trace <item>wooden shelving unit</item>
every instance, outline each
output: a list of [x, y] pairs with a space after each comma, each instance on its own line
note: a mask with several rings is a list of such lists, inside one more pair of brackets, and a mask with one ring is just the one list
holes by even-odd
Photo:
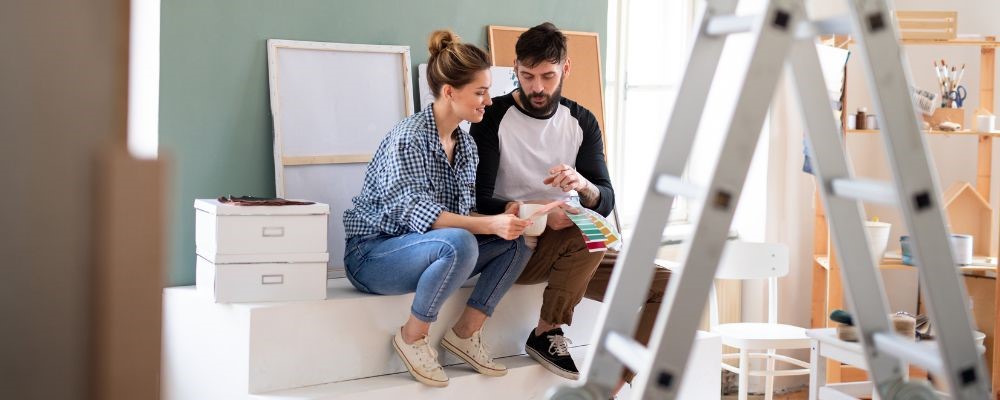
[[[813, 328], [832, 326], [828, 318], [830, 312], [835, 309], [846, 309], [843, 299], [843, 290], [840, 267], [831, 242], [825, 212], [817, 192], [814, 196], [815, 218], [813, 276], [812, 286], [811, 323]], [[994, 35], [975, 38], [963, 37], [949, 40], [927, 39], [902, 39], [902, 44], [908, 46], [955, 46], [976, 47], [980, 48], [979, 110], [994, 112], [994, 92], [996, 76], [996, 49], [1000, 44]], [[1000, 137], [1000, 132], [954, 131], [924, 130], [929, 135], [964, 136], [978, 136], [976, 181], [975, 190], [989, 202], [991, 185], [992, 143], [994, 137]], [[993, 326], [979, 328], [988, 334], [986, 341], [988, 366], [992, 373], [994, 399], [1000, 397], [1000, 357], [992, 357], [994, 348], [1000, 348], [1000, 342], [994, 332], [1000, 332], [1000, 319], [996, 310], [1000, 310], [1000, 296], [993, 296]], [[863, 371], [841, 367], [840, 363], [831, 361], [827, 366], [827, 382], [840, 382], [864, 379]], [[962, 267], [963, 275], [994, 279], [994, 293], [1000, 293], [1000, 279], [996, 279], [996, 266]], [[884, 259], [880, 264], [881, 269], [912, 269], [913, 267], [902, 264], [900, 260]], [[848, 48], [853, 42], [850, 38], [834, 37], [829, 40], [835, 47]], [[847, 109], [846, 74], [845, 87], [841, 100], [844, 111], [841, 116], [842, 126], [846, 127]], [[843, 134], [878, 134], [879, 130], [845, 130]], [[997, 254], [990, 254], [995, 261]]]

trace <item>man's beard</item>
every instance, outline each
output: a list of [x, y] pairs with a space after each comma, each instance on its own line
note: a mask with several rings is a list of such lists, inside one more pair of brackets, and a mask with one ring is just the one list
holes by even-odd
[[[545, 117], [551, 115], [559, 104], [561, 97], [561, 91], [563, 84], [562, 78], [559, 83], [556, 89], [551, 95], [547, 95], [542, 92], [533, 93], [529, 95], [523, 89], [519, 90], [520, 98], [524, 109], [533, 117]], [[530, 100], [533, 98], [539, 98], [539, 97], [548, 99], [544, 106], [540, 107], [535, 107], [534, 103]]]

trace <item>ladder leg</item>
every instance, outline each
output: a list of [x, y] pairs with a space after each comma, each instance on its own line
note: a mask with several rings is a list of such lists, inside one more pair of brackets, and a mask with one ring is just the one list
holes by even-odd
[[940, 191], [924, 138], [920, 133], [914, 109], [911, 105], [908, 70], [903, 67], [903, 58], [891, 20], [892, 12], [887, 1], [850, 0], [849, 3], [855, 15], [854, 27], [858, 34], [858, 49], [868, 64], [866, 69], [868, 80], [879, 117], [879, 126], [883, 128], [883, 139], [892, 165], [900, 201], [911, 236], [911, 244], [933, 324], [941, 329], [936, 331], [939, 352], [953, 399], [986, 399], [989, 395], [989, 376], [975, 347], [972, 336], [973, 324], [968, 312], [967, 294], [953, 260], [939, 195]]
[[651, 336], [648, 374], [638, 376], [637, 387], [645, 399], [674, 399], [681, 381], [694, 336], [707, 300], [707, 296], [726, 242], [734, 213], [761, 130], [765, 116], [793, 37], [793, 26], [803, 14], [800, 0], [771, 0], [758, 18], [755, 30], [756, 36], [751, 59], [739, 91], [735, 110], [732, 114], [719, 158], [723, 161], [717, 165], [707, 192], [705, 205], [698, 219], [694, 234], [685, 253], [680, 270], [675, 272], [668, 287], [665, 301]]
[[696, 38], [689, 55], [690, 60], [676, 98], [686, 101], [677, 101], [672, 112], [647, 191], [641, 203], [641, 217], [635, 222], [633, 238], [628, 241], [615, 266], [598, 320], [599, 329], [595, 332], [584, 368], [582, 385], [590, 386], [591, 390], [609, 394], [619, 379], [622, 362], [607, 350], [606, 342], [611, 331], [632, 339], [637, 323], [637, 313], [629, 311], [638, 309], [645, 302], [646, 290], [637, 288], [648, 287], [653, 266], [651, 260], [655, 259], [664, 228], [667, 222], [673, 195], [659, 193], [654, 189], [659, 176], [681, 176], [692, 148], [705, 103], [705, 99], [715, 75], [715, 68], [707, 69], [704, 65], [718, 65], [726, 38], [706, 35], [707, 23], [715, 15], [733, 14], [736, 4], [732, 1], [710, 1], [702, 15]]
[[[944, 218], [938, 203], [938, 188], [924, 140], [917, 130], [900, 49], [894, 37], [887, 0], [849, 0], [853, 14], [852, 27], [857, 35], [880, 116], [896, 187], [853, 179], [840, 134], [832, 118], [816, 50], [812, 42], [794, 42], [795, 31], [807, 35], [826, 25], [811, 20], [809, 26], [797, 26], [806, 19], [802, 0], [767, 0], [765, 12], [758, 17], [732, 16], [736, 0], [709, 0], [678, 97], [684, 100], [674, 108], [631, 240], [615, 268], [584, 372], [583, 386], [558, 388], [550, 399], [598, 399], [608, 394], [618, 378], [623, 363], [639, 372], [633, 393], [645, 400], [676, 398], [706, 298], [720, 260], [767, 109], [783, 65], [791, 49], [792, 68], [812, 143], [811, 151], [832, 230], [850, 307], [854, 310], [868, 367], [879, 396], [888, 400], [934, 398], [928, 387], [906, 382], [900, 361], [908, 361], [946, 377], [953, 399], [984, 399], [988, 392], [988, 377], [973, 344], [965, 292], [952, 259]], [[652, 268], [653, 259], [675, 195], [700, 195], [699, 190], [686, 186], [680, 176], [686, 163], [724, 43], [720, 35], [749, 31], [756, 33], [753, 54], [723, 141], [720, 159], [706, 193], [693, 236], [668, 288], [647, 349], [631, 339]], [[887, 315], [888, 307], [878, 269], [867, 245], [860, 200], [899, 202], [910, 230], [922, 286], [926, 291], [933, 322], [940, 330], [938, 344], [915, 344], [893, 333]], [[746, 398], [749, 361], [747, 350], [740, 350], [740, 398]], [[768, 377], [766, 387], [773, 390], [773, 377]], [[812, 383], [820, 384], [823, 377], [814, 377]], [[815, 353], [812, 362], [822, 363]], [[813, 366], [822, 374], [822, 364]], [[775, 360], [768, 358], [769, 370]]]

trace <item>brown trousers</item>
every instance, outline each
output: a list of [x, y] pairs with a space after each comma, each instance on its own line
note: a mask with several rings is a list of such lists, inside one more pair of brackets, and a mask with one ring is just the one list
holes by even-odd
[[[545, 282], [549, 283], [544, 290], [540, 318], [545, 321], [554, 324], [571, 324], [574, 308], [585, 297], [597, 301], [602, 301], [605, 295], [617, 256], [617, 252], [589, 252], [582, 238], [582, 233], [575, 226], [559, 230], [546, 229], [539, 238], [536, 248], [523, 272], [517, 280], [518, 284], [535, 284]], [[670, 275], [670, 271], [657, 267], [636, 329], [635, 340], [647, 345]], [[631, 382], [633, 374], [628, 371], [624, 376], [627, 381]]]

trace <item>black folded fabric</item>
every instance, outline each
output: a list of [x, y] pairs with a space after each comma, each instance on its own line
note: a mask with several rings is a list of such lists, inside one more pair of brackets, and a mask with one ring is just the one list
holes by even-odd
[[269, 198], [249, 196], [221, 196], [217, 199], [220, 203], [241, 206], [276, 206], [299, 205], [308, 205], [315, 204], [315, 202], [307, 201], [288, 200], [280, 198]]

